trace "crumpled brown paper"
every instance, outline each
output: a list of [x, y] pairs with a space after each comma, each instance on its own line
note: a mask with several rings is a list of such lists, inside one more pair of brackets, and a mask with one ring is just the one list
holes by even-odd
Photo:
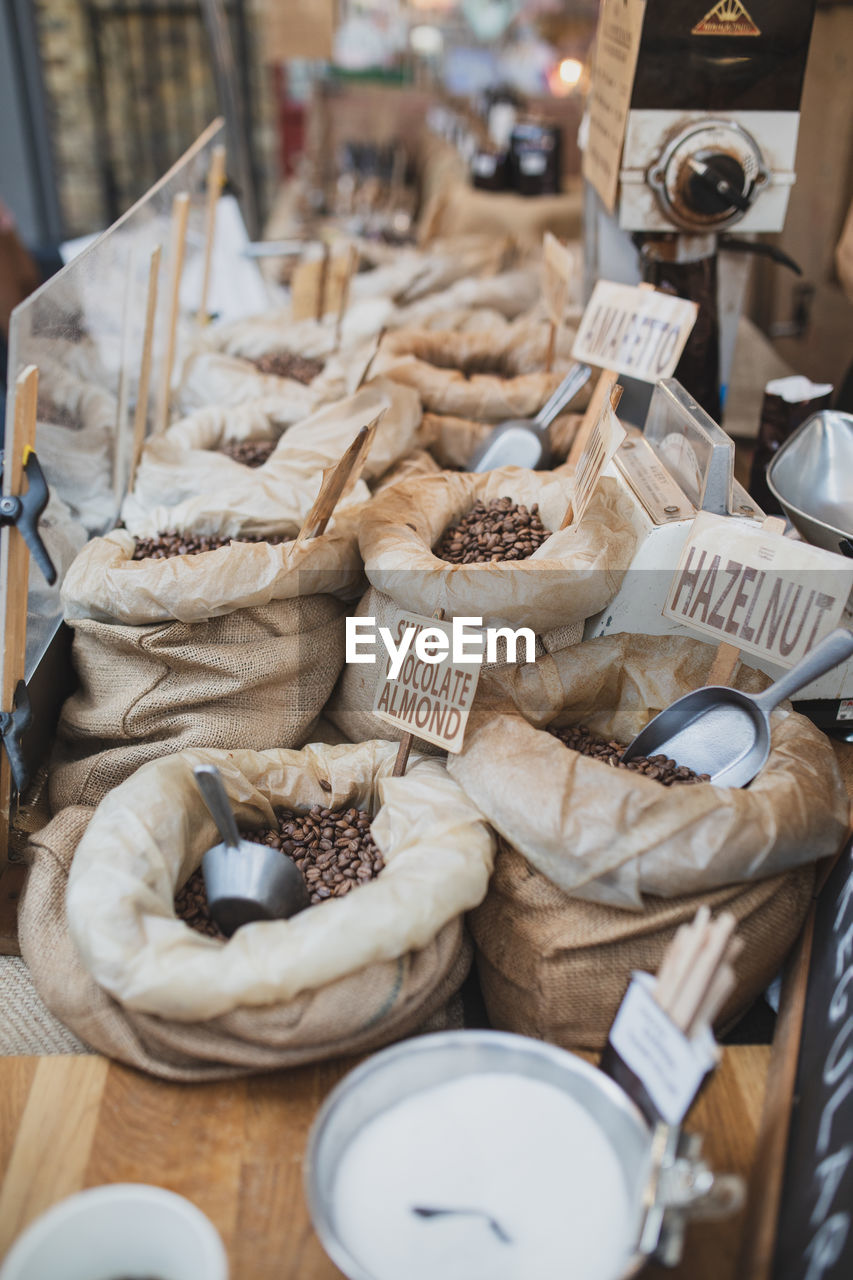
[[[573, 476], [508, 467], [485, 473], [443, 473], [394, 486], [375, 498], [360, 518], [359, 543], [370, 583], [401, 607], [428, 616], [443, 608], [448, 619], [459, 615], [482, 617], [486, 625], [500, 623], [531, 628], [539, 634], [594, 615], [612, 599], [632, 558], [637, 540], [631, 522], [631, 504], [614, 480], [602, 478], [581, 525], [559, 530], [573, 492]], [[451, 565], [435, 556], [432, 550], [443, 532], [471, 509], [478, 498], [486, 502], [505, 496], [529, 507], [538, 503], [543, 524], [556, 532], [529, 558], [516, 562]]]
[[[185, 751], [144, 766], [103, 800], [75, 852], [67, 892], [68, 926], [86, 967], [98, 983], [129, 1008], [178, 1020], [195, 1021], [213, 1018], [241, 1006], [261, 1006], [292, 999], [369, 966], [426, 946], [443, 926], [483, 900], [493, 863], [493, 838], [479, 813], [438, 762], [412, 757], [405, 778], [390, 777], [398, 751], [392, 743], [375, 742], [354, 746], [309, 746], [300, 751]], [[191, 772], [197, 763], [216, 763], [240, 824], [273, 825], [275, 805], [306, 809], [317, 803], [333, 808], [349, 804], [375, 812], [371, 831], [387, 863], [380, 876], [351, 894], [308, 909], [289, 919], [247, 925], [225, 943], [201, 936], [175, 917], [173, 896], [219, 837]]]
[[[547, 656], [530, 665], [483, 676], [460, 755], [449, 758], [448, 769], [498, 832], [552, 883], [573, 896], [625, 908], [641, 908], [641, 894], [671, 897], [767, 877], [836, 852], [846, 830], [849, 803], [829, 741], [807, 719], [791, 711], [773, 713], [770, 759], [747, 789], [729, 789], [706, 784], [666, 787], [640, 774], [612, 767], [570, 750], [544, 728], [549, 725], [586, 725], [597, 735], [627, 743], [660, 710], [706, 681], [715, 647], [683, 636], [651, 637], [626, 634], [600, 638]], [[769, 683], [766, 677], [742, 664], [732, 687], [757, 693]]]
[[[324, 471], [340, 459], [361, 427], [382, 414], [361, 475], [365, 482], [374, 481], [412, 450], [421, 417], [420, 403], [415, 391], [384, 379], [375, 379], [350, 397], [320, 409], [292, 425], [288, 401], [268, 398], [229, 409], [213, 407], [197, 410], [145, 444], [132, 493], [125, 501], [121, 512], [128, 527], [136, 530], [150, 511], [186, 503], [193, 505], [162, 518], [193, 523], [214, 517], [224, 509], [241, 513], [241, 521], [288, 522], [298, 530], [317, 496]], [[278, 444], [261, 467], [250, 468], [217, 451], [225, 444], [246, 439], [278, 439]], [[345, 499], [343, 505], [366, 500], [369, 495], [363, 482]]]

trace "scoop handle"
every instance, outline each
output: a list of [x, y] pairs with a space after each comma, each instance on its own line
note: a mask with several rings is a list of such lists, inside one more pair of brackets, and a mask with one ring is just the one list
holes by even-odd
[[761, 694], [753, 695], [753, 701], [768, 714], [783, 700], [843, 662], [853, 654], [853, 633], [845, 628], [837, 628], [804, 656], [788, 671]]
[[194, 776], [204, 801], [214, 821], [225, 844], [236, 849], [240, 843], [240, 835], [228, 796], [218, 770], [214, 765], [199, 765], [194, 768]]
[[548, 426], [553, 420], [571, 401], [588, 381], [591, 371], [590, 366], [575, 362], [555, 391], [533, 420], [534, 424], [543, 428]]

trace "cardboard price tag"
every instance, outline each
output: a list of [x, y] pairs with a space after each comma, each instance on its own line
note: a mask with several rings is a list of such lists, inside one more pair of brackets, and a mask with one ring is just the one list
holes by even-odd
[[588, 112], [588, 129], [583, 154], [583, 176], [594, 186], [609, 211], [613, 212], [616, 200], [624, 139], [645, 12], [645, 0], [603, 0], [597, 31]]
[[652, 993], [654, 981], [649, 974], [636, 973], [611, 1028], [609, 1039], [620, 1058], [640, 1080], [662, 1118], [670, 1124], [680, 1124], [694, 1099], [705, 1076], [716, 1065], [717, 1057], [713, 1036], [704, 1033], [690, 1039], [673, 1023], [656, 1001]]
[[626, 437], [626, 431], [619, 422], [609, 398], [605, 398], [597, 419], [590, 432], [586, 445], [575, 470], [575, 486], [572, 502], [562, 527], [581, 522], [604, 470]]
[[701, 512], [696, 516], [669, 589], [663, 615], [718, 641], [723, 640], [781, 666], [791, 667], [840, 622], [853, 586], [853, 563], [838, 555], [767, 531], [755, 522]]
[[653, 383], [673, 374], [698, 314], [696, 303], [646, 288], [599, 281], [595, 287], [583, 315], [572, 351], [573, 359], [613, 370], [640, 380]]
[[574, 265], [571, 253], [552, 233], [546, 232], [543, 239], [543, 298], [549, 318], [553, 324], [558, 325], [562, 323], [570, 295]]
[[412, 613], [399, 613], [392, 628], [395, 641], [399, 646], [408, 628], [412, 630], [411, 640], [397, 678], [390, 679], [390, 660], [386, 665], [384, 678], [378, 682], [373, 711], [380, 719], [452, 753], [458, 753], [462, 748], [465, 730], [479, 679], [480, 658], [469, 658], [464, 661], [453, 661], [452, 623]]

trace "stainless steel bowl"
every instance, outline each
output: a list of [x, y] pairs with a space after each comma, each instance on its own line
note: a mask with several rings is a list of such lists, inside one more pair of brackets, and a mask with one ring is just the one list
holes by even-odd
[[[316, 1117], [309, 1138], [304, 1172], [307, 1200], [315, 1228], [328, 1255], [350, 1280], [375, 1280], [349, 1252], [339, 1236], [334, 1213], [334, 1181], [343, 1154], [363, 1125], [408, 1096], [469, 1074], [486, 1073], [521, 1075], [556, 1086], [575, 1099], [600, 1126], [620, 1159], [628, 1193], [636, 1211], [636, 1239], [640, 1239], [651, 1160], [651, 1133], [640, 1111], [610, 1078], [578, 1057], [556, 1047], [513, 1034], [488, 1031], [461, 1031], [422, 1036], [382, 1051], [354, 1070], [334, 1089]], [[616, 1280], [635, 1275], [645, 1259], [635, 1255]]]
[[767, 485], [795, 527], [808, 542], [840, 554], [853, 555], [853, 415], [831, 410], [824, 410], [810, 416], [780, 448], [767, 469]]

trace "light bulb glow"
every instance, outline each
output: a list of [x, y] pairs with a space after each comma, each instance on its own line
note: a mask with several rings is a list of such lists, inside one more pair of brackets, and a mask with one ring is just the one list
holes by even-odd
[[579, 81], [583, 71], [583, 65], [579, 60], [572, 58], [566, 58], [561, 61], [558, 69], [558, 73], [560, 81], [567, 86], [575, 86]]

